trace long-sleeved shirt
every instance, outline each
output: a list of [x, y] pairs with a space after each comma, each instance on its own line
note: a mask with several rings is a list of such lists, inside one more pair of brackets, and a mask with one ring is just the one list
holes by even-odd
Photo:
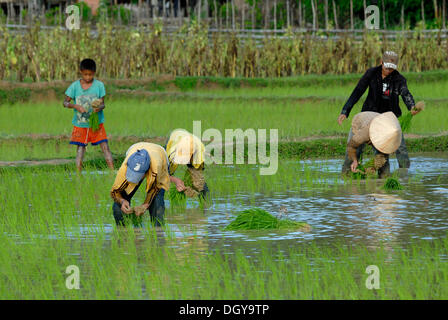
[[380, 114], [376, 112], [365, 111], [367, 112], [362, 112], [355, 115], [352, 121], [352, 135], [347, 144], [347, 151], [349, 159], [353, 161], [358, 160], [356, 156], [356, 149], [361, 145], [365, 143], [370, 143], [370, 138], [369, 131], [370, 125], [373, 119]]
[[132, 194], [138, 188], [139, 184], [134, 183], [127, 181], [126, 176], [127, 166], [127, 162], [130, 156], [138, 150], [145, 149], [148, 153], [150, 157], [150, 167], [144, 177], [146, 180], [146, 189], [147, 197], [144, 203], [150, 203], [156, 192], [162, 188], [169, 191], [170, 181], [168, 171], [168, 159], [165, 149], [161, 146], [156, 144], [144, 142], [140, 142], [131, 146], [126, 153], [126, 157], [123, 162], [117, 173], [117, 175], [111, 190], [111, 196], [117, 204], [121, 204], [122, 199], [129, 198], [128, 196]]
[[203, 168], [204, 162], [205, 147], [199, 138], [183, 129], [176, 129], [171, 133], [166, 146], [169, 162], [169, 171], [170, 175], [173, 175], [179, 164], [183, 164], [190, 165], [197, 169]]
[[401, 96], [409, 111], [415, 104], [413, 97], [408, 89], [406, 79], [396, 70], [383, 79], [382, 76], [382, 65], [367, 70], [360, 80], [342, 109], [341, 113], [349, 117], [350, 112], [353, 107], [359, 100], [367, 89], [369, 87], [368, 95], [362, 107], [362, 112], [369, 111], [382, 113], [392, 111], [398, 118], [402, 113], [399, 104], [399, 96]]

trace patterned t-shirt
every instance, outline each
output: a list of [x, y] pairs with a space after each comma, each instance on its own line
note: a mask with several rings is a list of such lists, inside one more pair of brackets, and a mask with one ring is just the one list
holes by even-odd
[[379, 113], [383, 113], [385, 112], [392, 111], [391, 108], [390, 104], [391, 100], [391, 78], [388, 76], [382, 80], [382, 90], [381, 101], [378, 109]]
[[[73, 125], [78, 127], [87, 128], [89, 127], [89, 118], [93, 111], [92, 102], [97, 99], [104, 97], [106, 93], [104, 85], [101, 81], [94, 79], [92, 85], [86, 90], [83, 89], [79, 79], [71, 84], [66, 91], [65, 94], [74, 100], [74, 103], [82, 106], [88, 111], [84, 113], [81, 113], [74, 109], [74, 116], [72, 122]], [[100, 124], [104, 122], [104, 117], [103, 110], [98, 112], [99, 120]]]

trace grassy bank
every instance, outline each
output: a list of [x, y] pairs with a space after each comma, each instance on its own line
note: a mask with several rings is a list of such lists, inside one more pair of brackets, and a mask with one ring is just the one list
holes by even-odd
[[[54, 139], [41, 139], [23, 138], [0, 139], [0, 160], [5, 162], [25, 160], [28, 161], [35, 161], [53, 159], [74, 159], [76, 154], [76, 146], [68, 144], [69, 138], [68, 136], [63, 139], [58, 138]], [[279, 158], [300, 160], [304, 159], [344, 157], [346, 149], [346, 137], [339, 137], [335, 138], [323, 138], [304, 141], [279, 142], [278, 147]], [[407, 147], [409, 153], [434, 152], [448, 152], [448, 135], [442, 136], [432, 136], [417, 138], [410, 138], [406, 139]], [[145, 141], [159, 144], [164, 146], [164, 138], [158, 138], [154, 139], [148, 138], [140, 139], [136, 137], [127, 137], [129, 138], [110, 139], [109, 144], [113, 154], [116, 164], [120, 164], [124, 157], [124, 155], [129, 146], [140, 141]], [[99, 147], [89, 146], [85, 156], [86, 163], [95, 163], [100, 167], [105, 167], [104, 156]], [[371, 148], [365, 148], [365, 154], [372, 154]], [[248, 149], [245, 145], [245, 160], [247, 163], [247, 153]], [[268, 155], [271, 147], [268, 143], [267, 147]], [[205, 142], [206, 147], [209, 144]]]
[[[128, 98], [130, 93], [125, 90], [132, 90], [131, 94], [154, 93], [179, 93], [182, 99], [187, 92], [197, 92], [199, 97], [228, 97], [245, 98], [268, 97], [314, 97], [347, 99], [354, 87], [361, 77], [362, 73], [346, 75], [305, 75], [298, 77], [260, 78], [199, 77], [165, 76], [158, 76], [142, 79], [133, 79], [127, 80], [109, 79], [98, 76], [106, 85], [108, 96], [115, 98]], [[37, 83], [6, 81], [0, 81], [0, 104], [7, 104], [18, 103], [44, 97], [51, 99], [63, 99], [64, 93], [71, 82], [76, 80], [79, 76], [75, 75], [71, 81], [54, 81]], [[417, 97], [426, 99], [447, 98], [448, 74], [442, 70], [440, 71], [412, 72], [403, 73], [407, 79], [410, 90]]]

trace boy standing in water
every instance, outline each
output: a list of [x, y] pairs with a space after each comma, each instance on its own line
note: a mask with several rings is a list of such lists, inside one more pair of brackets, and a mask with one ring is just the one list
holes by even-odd
[[[108, 144], [107, 136], [103, 124], [104, 120], [103, 109], [105, 108], [104, 99], [106, 93], [104, 85], [101, 81], [94, 79], [96, 68], [95, 62], [91, 59], [83, 59], [80, 64], [80, 69], [81, 79], [73, 82], [65, 92], [66, 97], [63, 103], [64, 107], [75, 110], [72, 122], [73, 128], [70, 144], [77, 145], [76, 165], [79, 172], [82, 170], [82, 163], [86, 148], [89, 142], [93, 145], [99, 145], [104, 154], [105, 159], [109, 168], [114, 169], [112, 156]], [[90, 118], [94, 112], [98, 114], [99, 129], [95, 131], [90, 127]], [[73, 99], [75, 104], [70, 103]]]

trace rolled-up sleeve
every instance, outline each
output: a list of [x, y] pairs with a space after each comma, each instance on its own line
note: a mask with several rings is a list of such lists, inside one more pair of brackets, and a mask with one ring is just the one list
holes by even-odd
[[126, 168], [127, 167], [121, 166], [117, 173], [115, 180], [110, 192], [112, 198], [116, 203], [121, 204], [121, 202], [123, 198], [121, 194], [121, 192], [127, 188], [129, 184], [125, 177]]

